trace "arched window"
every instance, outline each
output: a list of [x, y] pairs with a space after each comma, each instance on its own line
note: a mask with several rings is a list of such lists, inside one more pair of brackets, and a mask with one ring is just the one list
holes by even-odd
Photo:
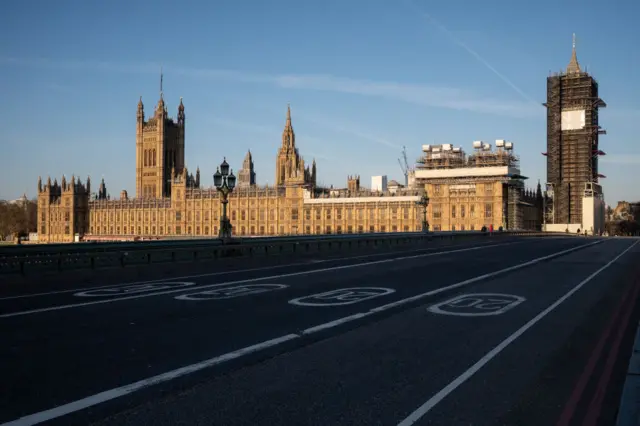
[[148, 164], [147, 158], [148, 160], [147, 155], [147, 150], [145, 150], [143, 151], [144, 159], [143, 165], [146, 167], [148, 165], [147, 162]]
[[156, 149], [153, 149], [152, 160], [153, 158], [152, 165], [155, 166], [156, 166]]

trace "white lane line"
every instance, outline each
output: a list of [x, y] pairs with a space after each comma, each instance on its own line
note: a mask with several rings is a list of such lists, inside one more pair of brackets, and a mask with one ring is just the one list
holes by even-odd
[[[295, 276], [306, 275], [363, 267], [373, 265], [413, 259], [431, 257], [484, 249], [490, 247], [495, 247], [509, 245], [513, 243], [506, 243], [486, 246], [475, 247], [432, 253], [408, 256], [396, 257], [389, 259], [338, 266], [276, 275], [211, 284], [192, 287], [188, 290], [202, 290], [222, 286], [271, 280], [276, 281], [281, 279]], [[0, 318], [6, 318], [40, 313], [60, 310], [122, 301], [155, 296], [184, 292], [184, 288], [180, 289], [163, 291], [128, 296], [124, 297], [115, 297], [110, 299], [53, 306], [23, 311], [9, 313], [0, 315]]]
[[13, 421], [1, 424], [1, 426], [31, 426], [63, 416], [107, 401], [112, 400], [157, 384], [165, 382], [217, 365], [269, 348], [300, 337], [296, 334], [289, 334], [277, 338], [259, 343], [251, 346], [194, 364], [161, 374], [124, 386], [98, 393], [76, 401], [44, 411], [22, 417]]
[[417, 422], [440, 402], [465, 382], [512, 343], [528, 330], [554, 310], [561, 304], [588, 283], [595, 277], [608, 268], [629, 251], [640, 241], [636, 241], [626, 249], [566, 293], [555, 302], [540, 313], [486, 354], [472, 366], [442, 389], [397, 425], [400, 426], [410, 426]]
[[[355, 314], [305, 329], [298, 334], [290, 334], [200, 362], [145, 379], [134, 383], [102, 392], [55, 408], [40, 412], [0, 425], [1, 426], [29, 426], [63, 416], [134, 392], [149, 386], [157, 384], [219, 364], [229, 360], [292, 340], [340, 325], [345, 323], [372, 315], [380, 311], [375, 308], [367, 312]], [[537, 259], [539, 261], [553, 257], [557, 257], [571, 251], [601, 243], [601, 240], [594, 243], [584, 245]], [[514, 269], [512, 267], [490, 274], [485, 274], [473, 280], [463, 281], [469, 283]], [[411, 303], [415, 298], [411, 297], [398, 302]], [[519, 265], [520, 269], [530, 264], [530, 261]], [[442, 289], [451, 288], [453, 286], [447, 286]]]
[[[99, 286], [84, 287], [71, 289], [19, 295], [3, 297], [0, 298], [0, 301], [6, 300], [35, 297], [60, 294], [118, 286], [124, 286], [186, 279], [191, 278], [209, 277], [236, 274], [247, 272], [252, 272], [286, 268], [297, 266], [307, 266], [313, 264], [353, 260], [364, 258], [372, 258], [386, 256], [391, 256], [395, 254], [416, 253], [454, 247], [490, 247], [496, 245], [484, 242], [479, 244], [467, 245], [463, 243], [446, 246], [407, 250], [403, 250], [381, 253], [375, 253], [363, 255], [323, 259], [315, 259], [290, 264], [269, 266], [246, 269], [235, 269], [233, 270], [174, 277], [143, 281], [139, 281], [120, 284], [110, 284]], [[503, 244], [517, 244], [534, 241], [535, 242], [559, 238], [557, 237], [547, 237], [539, 239], [509, 242]]]
[[300, 333], [303, 335], [307, 335], [311, 334], [334, 327], [338, 326], [342, 324], [368, 316], [372, 313], [368, 312], [366, 313], [358, 313], [322, 324], [305, 329]]

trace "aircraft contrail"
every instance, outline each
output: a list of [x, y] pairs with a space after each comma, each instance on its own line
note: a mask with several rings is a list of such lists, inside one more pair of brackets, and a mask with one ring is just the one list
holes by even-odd
[[410, 0], [409, 0], [409, 4], [425, 17], [435, 26], [448, 37], [451, 41], [465, 50], [480, 62], [520, 95], [524, 99], [537, 105], [541, 104], [529, 96], [495, 68], [475, 51], [461, 41], [450, 31], [442, 24], [429, 14], [421, 10]]

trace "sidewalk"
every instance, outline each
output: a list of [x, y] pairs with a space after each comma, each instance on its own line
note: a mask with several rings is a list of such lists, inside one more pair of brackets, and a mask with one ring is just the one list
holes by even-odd
[[636, 332], [636, 336], [632, 351], [619, 409], [616, 426], [636, 426], [640, 425], [640, 323]]

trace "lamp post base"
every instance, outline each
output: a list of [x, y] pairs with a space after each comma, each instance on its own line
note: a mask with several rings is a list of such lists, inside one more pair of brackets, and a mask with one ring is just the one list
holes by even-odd
[[219, 237], [220, 238], [224, 240], [228, 240], [232, 238], [232, 227], [231, 222], [227, 219], [226, 218], [221, 220], [220, 226]]

